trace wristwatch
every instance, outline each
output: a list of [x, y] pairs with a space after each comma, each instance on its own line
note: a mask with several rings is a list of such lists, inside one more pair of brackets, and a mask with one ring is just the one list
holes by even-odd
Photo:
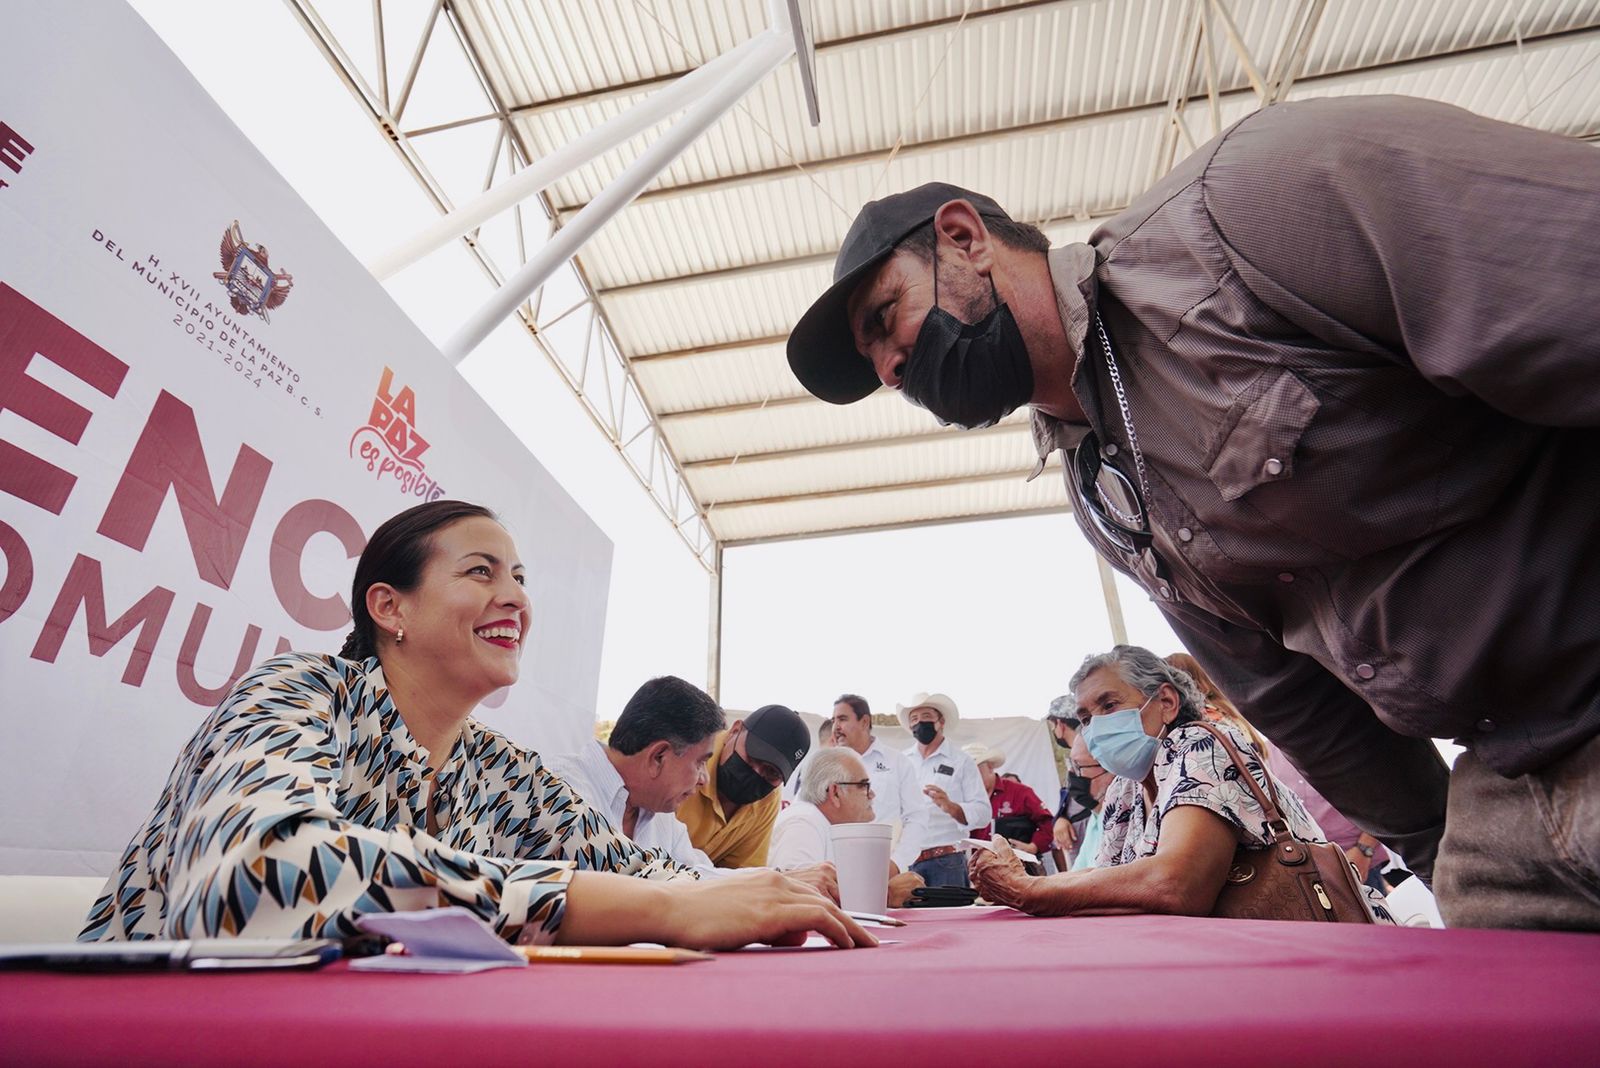
[[1357, 842], [1356, 847], [1361, 854], [1370, 859], [1375, 855], [1375, 846], [1364, 844]]

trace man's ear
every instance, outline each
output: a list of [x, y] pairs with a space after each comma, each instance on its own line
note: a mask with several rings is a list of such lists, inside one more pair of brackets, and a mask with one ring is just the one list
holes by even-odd
[[644, 752], [646, 759], [646, 765], [652, 778], [659, 777], [663, 772], [666, 755], [672, 751], [672, 744], [665, 740], [660, 740], [647, 746]]
[[387, 583], [377, 582], [368, 587], [365, 597], [367, 612], [379, 631], [392, 637], [404, 624], [404, 614], [400, 596], [397, 590]]
[[933, 220], [936, 237], [935, 255], [940, 245], [946, 245], [966, 259], [981, 276], [987, 277], [994, 266], [994, 240], [977, 209], [969, 201], [959, 199], [945, 202], [935, 213]]

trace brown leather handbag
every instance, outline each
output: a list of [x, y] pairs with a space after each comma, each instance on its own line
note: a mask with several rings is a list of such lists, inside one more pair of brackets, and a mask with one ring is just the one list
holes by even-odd
[[1227, 734], [1208, 722], [1194, 724], [1211, 732], [1224, 749], [1266, 815], [1273, 842], [1270, 848], [1239, 846], [1211, 916], [1225, 918], [1295, 920], [1353, 923], [1375, 923], [1364, 902], [1364, 891], [1348, 858], [1336, 844], [1303, 842], [1294, 836], [1278, 805], [1272, 776], [1268, 773], [1265, 792], [1249, 770], [1247, 762]]

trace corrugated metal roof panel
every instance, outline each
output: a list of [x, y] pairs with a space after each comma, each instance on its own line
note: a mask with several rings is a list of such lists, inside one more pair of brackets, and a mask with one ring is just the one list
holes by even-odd
[[1053, 467], [1029, 483], [1021, 475], [1005, 474], [963, 484], [901, 487], [822, 498], [813, 498], [774, 503], [720, 506], [709, 513], [708, 520], [717, 537], [725, 541], [740, 541], [896, 525], [907, 525], [981, 516], [992, 517], [1001, 515], [1067, 509], [1067, 497], [1058, 467]]
[[[1021, 416], [982, 434], [941, 432], [932, 417], [886, 391], [842, 409], [807, 398], [787, 369], [781, 338], [831, 278], [831, 260], [854, 214], [864, 201], [935, 179], [989, 192], [1018, 218], [1043, 223], [1055, 243], [1082, 239], [1096, 224], [1082, 216], [1120, 209], [1149, 184], [1191, 12], [1212, 10], [1180, 0], [1063, 0], [1006, 4], [990, 0], [814, 0], [823, 127], [806, 127], [794, 64], [780, 69], [694, 145], [583, 249], [579, 261], [644, 397], [718, 538], [742, 540], [1062, 507], [1059, 473], [1023, 484], [1033, 454]], [[1591, 0], [1328, 0], [1291, 97], [1399, 92], [1452, 102], [1490, 116], [1573, 134], [1600, 133], [1600, 5]], [[766, 0], [457, 0], [451, 5], [495, 93], [513, 115], [520, 142], [536, 156], [570, 140], [681, 73], [751, 37], [765, 26]], [[1225, 5], [1261, 74], [1268, 75], [1304, 5], [1283, 0], [1231, 0]], [[585, 203], [659, 133], [659, 128], [598, 159], [548, 190], [549, 202], [572, 209]], [[1211, 18], [1222, 125], [1259, 106], [1245, 69]], [[1197, 96], [1185, 114], [1198, 141], [1212, 133], [1208, 102]]]

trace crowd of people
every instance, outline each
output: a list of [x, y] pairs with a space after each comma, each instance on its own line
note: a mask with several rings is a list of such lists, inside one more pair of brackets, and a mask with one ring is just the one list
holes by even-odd
[[[1600, 156], [1583, 144], [1418, 99], [1311, 99], [1260, 109], [1200, 148], [1086, 242], [1059, 247], [984, 194], [936, 182], [865, 204], [843, 240], [831, 285], [799, 320], [786, 345], [790, 370], [813, 396], [846, 405], [887, 386], [949, 425], [983, 428], [1029, 406], [1039, 471], [1059, 451], [1074, 519], [1101, 558], [1145, 587], [1192, 658], [1170, 662], [1131, 645], [1086, 657], [1046, 719], [1071, 768], [1055, 812], [1003, 775], [1004, 754], [955, 745], [958, 705], [944, 693], [920, 693], [896, 709], [915, 744], [899, 752], [875, 738], [866, 701], [843, 694], [809, 764], [813, 734], [794, 710], [771, 704], [727, 725], [715, 701], [680, 679], [651, 679], [628, 704], [608, 742], [551, 761], [470, 720], [478, 701], [516, 679], [530, 611], [512, 538], [484, 508], [446, 500], [416, 507], [381, 526], [361, 554], [351, 595], [354, 630], [339, 656], [294, 652], [258, 664], [200, 726], [89, 917], [82, 938], [347, 934], [362, 913], [457, 903], [515, 942], [653, 942], [712, 947], [824, 934], [841, 947], [875, 943], [838, 905], [827, 828], [872, 819], [898, 828], [889, 873], [898, 901], [926, 887], [971, 885], [988, 900], [1042, 915], [1155, 912], [1207, 915], [1271, 842], [1335, 843], [1367, 886], [1362, 909], [1379, 921], [1385, 844], [1434, 889], [1451, 924], [1600, 930], [1600, 569], [1592, 347], [1600, 305], [1588, 296], [1600, 271]], [[1030, 876], [1016, 851], [1070, 854], [1066, 871]], [[1455, 738], [1464, 749], [1448, 768], [1431, 739]], [[985, 831], [1017, 845], [963, 848]], [[794, 803], [784, 812], [778, 787], [799, 776]]]
[[[1269, 845], [1265, 817], [1190, 723], [1215, 719], [1252, 755], [1251, 775], [1274, 783], [1296, 835], [1317, 842], [1324, 831], [1269, 761], [1270, 749], [1197, 667], [1185, 671], [1132, 646], [1087, 659], [1046, 719], [1055, 743], [1069, 750], [1067, 781], [1054, 811], [1005, 768], [1003, 751], [952, 741], [961, 713], [948, 694], [920, 692], [895, 710], [913, 745], [901, 751], [878, 739], [867, 700], [843, 693], [815, 736], [793, 708], [769, 704], [733, 721], [704, 690], [671, 675], [648, 680], [629, 698], [606, 739], [548, 759], [475, 722], [469, 713], [484, 696], [517, 680], [530, 609], [510, 534], [481, 506], [444, 501], [415, 507], [382, 525], [362, 553], [353, 583], [354, 627], [339, 656], [291, 653], [269, 659], [242, 678], [186, 745], [152, 814], [135, 834], [84, 927], [83, 939], [216, 936], [349, 936], [362, 913], [453, 904], [471, 909], [512, 942], [603, 942], [646, 940], [710, 947], [795, 939], [814, 928], [842, 946], [873, 945], [873, 937], [840, 908], [832, 828], [842, 824], [889, 823], [895, 835], [886, 877], [891, 906], [908, 905], [921, 887], [971, 887], [990, 900], [1040, 914], [1140, 911], [1206, 914], [1237, 844]], [[969, 840], [994, 837], [1027, 854], [1053, 854], [1053, 876], [1026, 875], [1012, 852], [973, 848]], [[1376, 859], [1370, 836], [1341, 823], [1363, 877]]]

